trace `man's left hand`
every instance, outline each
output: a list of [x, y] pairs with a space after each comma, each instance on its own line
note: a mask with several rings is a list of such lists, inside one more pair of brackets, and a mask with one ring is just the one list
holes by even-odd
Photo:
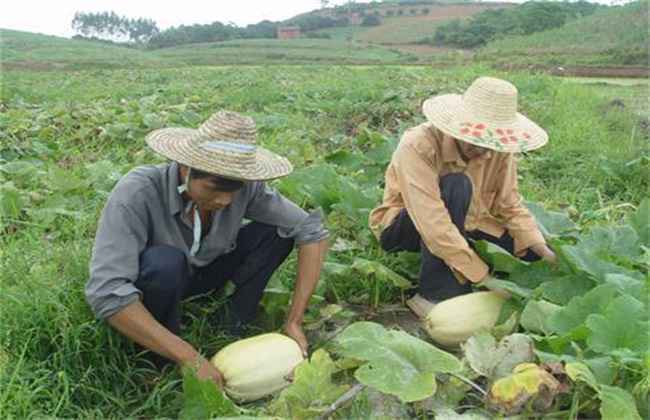
[[306, 357], [308, 356], [308, 342], [300, 324], [291, 322], [286, 324], [285, 329], [287, 335], [296, 341], [299, 345], [303, 353], [303, 356]]
[[557, 261], [557, 257], [555, 253], [545, 244], [539, 244], [531, 247], [530, 249], [544, 260], [554, 265]]

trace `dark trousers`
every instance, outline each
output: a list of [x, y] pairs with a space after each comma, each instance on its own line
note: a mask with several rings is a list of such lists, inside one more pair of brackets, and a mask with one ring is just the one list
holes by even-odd
[[155, 319], [175, 334], [179, 334], [181, 317], [181, 300], [222, 288], [229, 279], [235, 284], [236, 289], [228, 304], [230, 314], [239, 324], [245, 324], [253, 320], [265, 288], [273, 273], [289, 255], [293, 247], [293, 240], [280, 237], [276, 231], [276, 227], [256, 222], [251, 222], [239, 230], [235, 250], [218, 258], [208, 266], [197, 269], [191, 277], [185, 254], [179, 249], [169, 246], [156, 246], [148, 248], [140, 255], [140, 275], [135, 285], [143, 294], [143, 303]]
[[[422, 241], [421, 237], [407, 211], [403, 209], [391, 224], [381, 233], [380, 242], [383, 249], [388, 252], [408, 251], [421, 253], [421, 263], [418, 293], [429, 300], [440, 301], [471, 292], [471, 287], [470, 283], [460, 284], [446, 263], [440, 258], [432, 254]], [[502, 237], [498, 238], [480, 231], [466, 232], [464, 227], [466, 216], [472, 199], [472, 183], [466, 175], [459, 173], [453, 173], [440, 178], [440, 192], [452, 222], [466, 239], [485, 240], [496, 244], [513, 254], [514, 249], [514, 239], [506, 232]], [[522, 259], [531, 262], [540, 258], [530, 250]]]

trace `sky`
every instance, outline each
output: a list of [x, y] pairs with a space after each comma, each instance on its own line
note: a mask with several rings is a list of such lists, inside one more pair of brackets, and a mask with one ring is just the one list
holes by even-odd
[[[161, 30], [183, 24], [208, 23], [219, 21], [223, 23], [232, 22], [241, 26], [265, 20], [279, 21], [289, 18], [297, 14], [320, 8], [321, 0], [182, 0], [178, 1], [142, 0], [20, 0], [12, 2], [6, 2], [0, 15], [0, 28], [11, 29], [68, 37], [74, 35], [70, 25], [76, 11], [89, 12], [114, 11], [119, 15], [135, 18], [141, 17], [154, 19]], [[333, 0], [330, 4], [343, 4], [347, 0]], [[617, 0], [599, 0], [603, 3]]]
[[[6, 2], [0, 15], [0, 28], [11, 29], [68, 37], [74, 35], [70, 25], [76, 11], [90, 12], [113, 11], [119, 15], [135, 18], [141, 17], [154, 19], [161, 30], [169, 27], [184, 24], [207, 23], [218, 21], [224, 23], [233, 22], [240, 26], [258, 22], [266, 19], [274, 21], [287, 19], [297, 14], [320, 8], [321, 0], [182, 0], [178, 1], [130, 0], [20, 0], [12, 2]], [[335, 1], [330, 4], [344, 4], [345, 0]]]

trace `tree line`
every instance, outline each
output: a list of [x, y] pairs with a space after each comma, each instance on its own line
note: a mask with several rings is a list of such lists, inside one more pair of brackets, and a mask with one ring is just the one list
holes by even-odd
[[233, 24], [224, 24], [217, 21], [207, 24], [182, 25], [161, 31], [153, 20], [140, 18], [132, 19], [118, 15], [112, 12], [85, 13], [81, 12], [76, 13], [72, 22], [72, 27], [77, 34], [74, 38], [133, 44], [149, 48], [161, 48], [193, 43], [210, 42], [218, 42], [236, 39], [269, 38], [277, 38], [277, 27], [289, 25], [299, 27], [304, 32], [339, 26], [346, 26], [350, 23], [346, 17], [329, 17], [310, 14], [302, 15], [281, 23], [265, 20], [258, 23], [240, 27]]
[[133, 43], [140, 44], [146, 43], [160, 32], [155, 22], [151, 19], [139, 18], [133, 19], [117, 15], [116, 12], [109, 12], [88, 13], [80, 12], [75, 13], [72, 23], [72, 28], [81, 37], [119, 42], [129, 41]]

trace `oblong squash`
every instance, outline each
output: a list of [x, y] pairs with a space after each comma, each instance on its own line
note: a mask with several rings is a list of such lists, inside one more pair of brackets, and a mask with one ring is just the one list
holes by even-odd
[[223, 374], [226, 392], [230, 397], [239, 402], [244, 402], [256, 400], [271, 394], [287, 386], [291, 383], [286, 379], [303, 359], [302, 352], [297, 342], [286, 336], [276, 333], [268, 333], [241, 340], [231, 344], [220, 350], [211, 360], [212, 364]]
[[456, 347], [481, 329], [489, 329], [495, 326], [506, 298], [500, 293], [492, 291], [481, 291], [460, 296], [440, 302], [433, 307], [424, 320], [424, 328], [434, 341], [441, 345], [448, 347]]

